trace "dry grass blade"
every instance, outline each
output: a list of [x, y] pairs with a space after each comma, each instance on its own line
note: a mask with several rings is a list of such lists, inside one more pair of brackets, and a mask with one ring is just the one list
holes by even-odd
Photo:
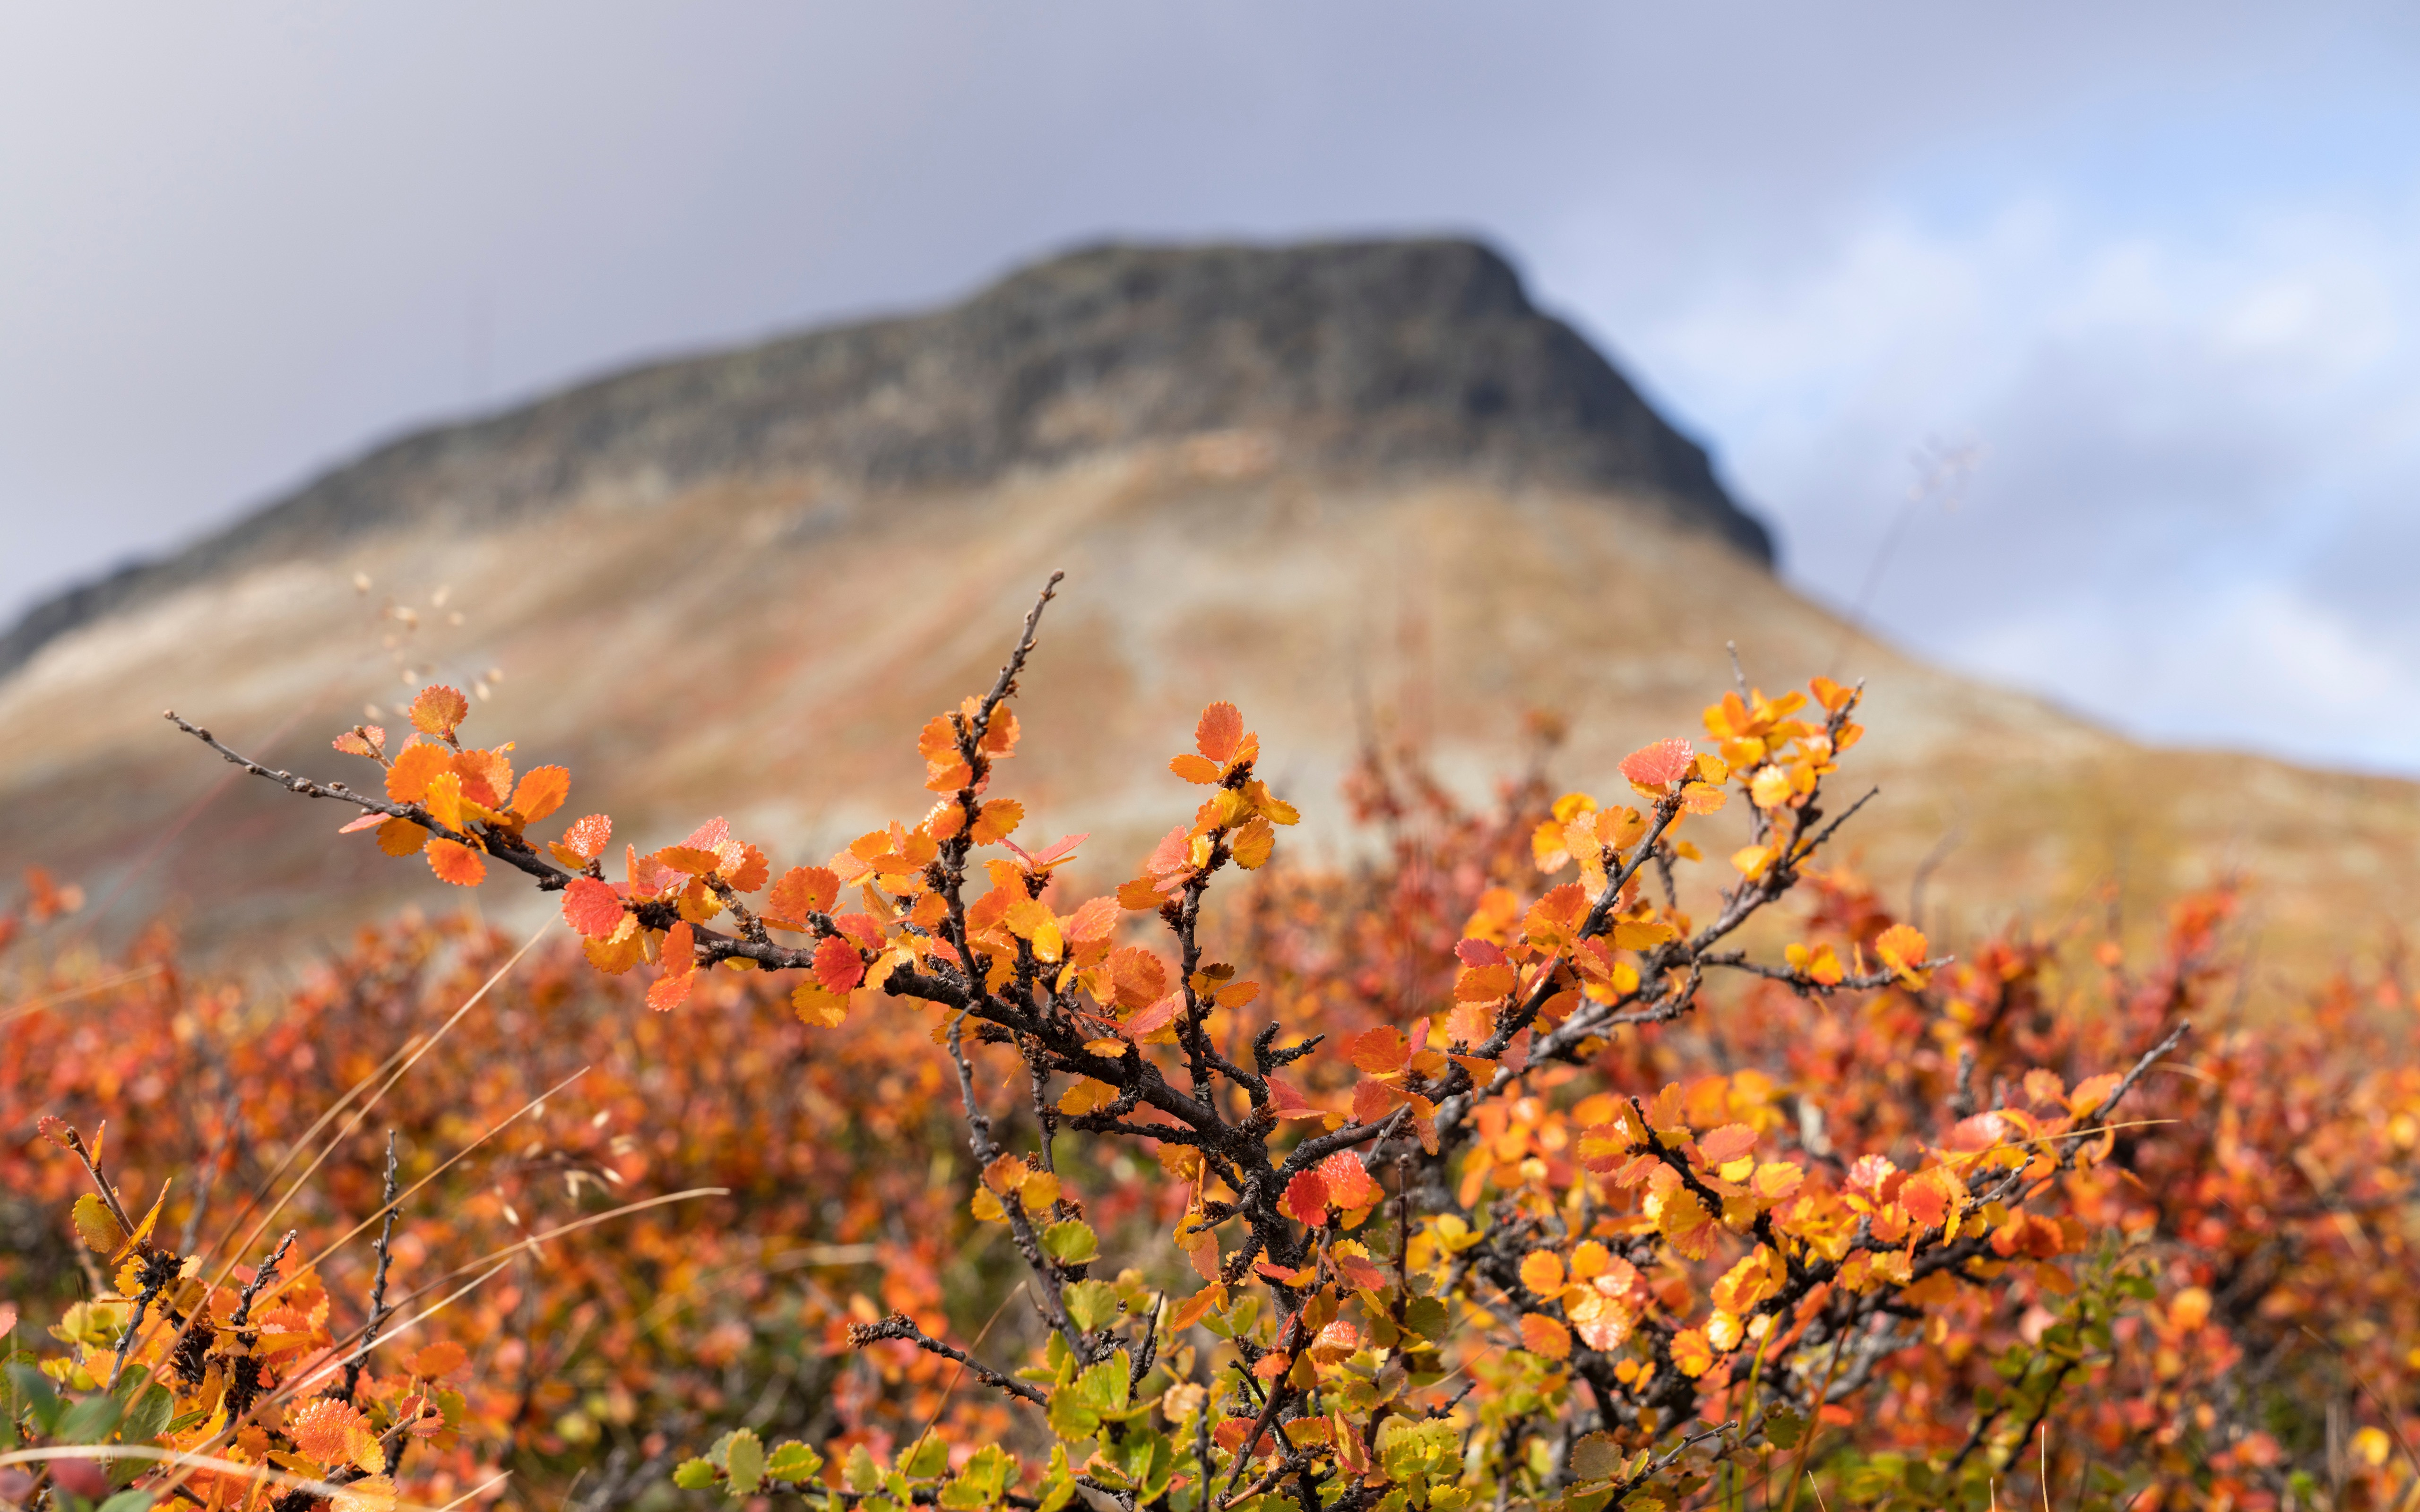
[[[455, 1027], [526, 955], [556, 922], [551, 916], [437, 1029], [409, 1052], [337, 1133], [325, 1143], [307, 1166], [232, 1249], [231, 1256], [215, 1285], [223, 1285], [239, 1257], [251, 1245], [340, 1145], [360, 1126], [390, 1088]], [[324, 1119], [313, 1131], [326, 1126]], [[298, 1147], [310, 1141], [307, 1134]]]
[[154, 964], [8, 1006], [0, 1011], [0, 1024], [66, 1002], [159, 975], [166, 968]]

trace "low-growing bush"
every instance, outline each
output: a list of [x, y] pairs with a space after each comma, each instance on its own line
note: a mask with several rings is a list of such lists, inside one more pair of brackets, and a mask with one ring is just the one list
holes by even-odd
[[1831, 859], [1859, 692], [1825, 681], [1776, 699], [1743, 686], [1707, 709], [1704, 749], [1676, 737], [1623, 759], [1624, 794], [1559, 795], [1531, 777], [1471, 811], [1404, 760], [1371, 758], [1350, 790], [1371, 858], [1340, 874], [1271, 865], [1295, 806], [1268, 789], [1241, 714], [1213, 702], [1171, 774], [1203, 795], [1120, 886], [1087, 897], [1081, 837], [1020, 843], [1023, 808], [993, 788], [1018, 738], [1012, 696], [1038, 636], [1039, 603], [995, 684], [921, 732], [932, 805], [814, 864], [781, 868], [718, 820], [644, 854], [593, 814], [543, 840], [570, 774], [464, 744], [459, 693], [427, 689], [405, 741], [360, 725], [335, 746], [377, 766], [367, 788], [264, 769], [182, 719], [189, 733], [292, 792], [351, 807], [381, 848], [466, 887], [512, 871], [561, 899], [577, 950], [458, 922], [372, 931], [297, 988], [260, 995], [190, 980], [162, 940], [106, 965], [25, 932], [0, 1109], [46, 1134], [2, 1153], [10, 1190], [69, 1225], [12, 1220], [5, 1282], [26, 1312], [9, 1364], [0, 1499], [370, 1511], [472, 1498], [594, 1507], [725, 1496], [862, 1508], [1337, 1509], [1756, 1505], [2388, 1506], [2420, 1487], [2407, 1440], [2420, 1352], [2408, 1229], [2420, 1089], [2394, 983], [2322, 985], [2292, 1014], [2249, 1012], [2230, 889], [2188, 898], [2148, 961], [2077, 923], [1943, 950]]

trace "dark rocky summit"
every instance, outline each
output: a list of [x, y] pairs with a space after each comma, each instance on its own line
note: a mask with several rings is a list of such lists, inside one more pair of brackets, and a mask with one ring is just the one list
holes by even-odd
[[0, 639], [0, 676], [16, 669], [49, 640], [132, 601], [244, 564], [320, 550], [349, 536], [398, 527], [475, 528], [605, 493], [655, 498], [720, 478], [807, 477], [870, 487], [962, 486], [1126, 445], [1244, 427], [1273, 438], [1284, 468], [1449, 471], [1617, 490], [1644, 498], [1770, 563], [1767, 532], [1724, 493], [1702, 450], [1667, 424], [1585, 339], [1531, 305], [1514, 271], [1494, 251], [1466, 240], [1422, 240], [1249, 247], [1096, 247], [1023, 270], [949, 310], [790, 336], [751, 348], [647, 365], [487, 420], [427, 430], [386, 445], [169, 559], [129, 568], [41, 603]]

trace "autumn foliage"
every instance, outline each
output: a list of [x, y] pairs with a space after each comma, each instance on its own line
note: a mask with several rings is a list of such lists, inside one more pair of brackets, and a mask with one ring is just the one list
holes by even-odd
[[4, 1283], [20, 1301], [0, 1463], [5, 1500], [366, 1512], [470, 1501], [587, 1507], [799, 1498], [822, 1506], [1280, 1512], [1491, 1506], [2389, 1506], [2419, 1491], [2420, 1277], [2409, 1253], [2420, 1080], [2394, 978], [2318, 985], [2288, 1013], [2249, 1011], [2231, 889], [2188, 898], [2148, 952], [2071, 923], [1947, 948], [1835, 860], [1860, 692], [1824, 680], [1776, 698], [1743, 685], [1707, 708], [1702, 739], [1667, 738], [1621, 759], [1621, 792], [1559, 795], [1531, 776], [1473, 810], [1399, 754], [1373, 752], [1346, 795], [1372, 845], [1347, 872], [1286, 866], [1279, 848], [1305, 796], [1271, 793], [1245, 717], [1213, 702], [1169, 773], [1193, 811], [1112, 883], [1078, 835], [1040, 843], [1001, 784], [1047, 591], [996, 682], [919, 732], [930, 805], [820, 859], [784, 865], [715, 818], [654, 849], [569, 805], [573, 774], [463, 742], [468, 700], [435, 687], [412, 703], [408, 738], [363, 724], [334, 740], [375, 776], [362, 787], [263, 768], [180, 718], [224, 756], [298, 794], [350, 806], [381, 849], [463, 887], [520, 879], [559, 898], [564, 933], [520, 945], [462, 921], [372, 929], [304, 983], [264, 999], [189, 977], [157, 938], [110, 964], [48, 942], [72, 903], [47, 881], [32, 895], [0, 1080], [13, 1232]]

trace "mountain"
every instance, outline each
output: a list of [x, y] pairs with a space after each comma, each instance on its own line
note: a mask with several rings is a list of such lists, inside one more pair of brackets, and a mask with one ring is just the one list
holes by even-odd
[[1401, 474], [1448, 468], [1513, 486], [1543, 480], [1636, 491], [1770, 563], [1770, 538], [1716, 484], [1704, 452], [1666, 424], [1581, 336], [1534, 308], [1503, 258], [1469, 241], [1389, 241], [1266, 249], [1105, 247], [1053, 259], [939, 314], [812, 332], [755, 347], [626, 372], [482, 423], [430, 429], [388, 445], [165, 561], [132, 567], [39, 604], [0, 640], [0, 675], [17, 668], [55, 637], [163, 592], [267, 562], [320, 553], [380, 531], [488, 527], [591, 501], [659, 501], [707, 483], [797, 478], [829, 489], [970, 487], [1106, 451], [1245, 426], [1283, 446], [1294, 465], [1367, 467]]
[[[495, 417], [406, 437], [180, 553], [43, 604], [0, 640], [0, 853], [81, 876], [117, 928], [166, 913], [206, 946], [273, 954], [325, 939], [396, 903], [477, 904], [534, 920], [544, 902], [500, 882], [465, 895], [333, 830], [348, 816], [234, 775], [158, 717], [170, 705], [273, 765], [348, 776], [327, 737], [428, 679], [483, 690], [468, 733], [574, 769], [573, 812], [610, 809], [627, 839], [660, 844], [718, 811], [786, 859], [817, 859], [867, 826], [923, 810], [914, 729], [991, 675], [1032, 594], [1052, 568], [1070, 574], [1024, 689], [1025, 742], [1001, 788], [1027, 798], [1036, 829], [1090, 831], [1094, 881], [1115, 881], [1192, 800], [1164, 769], [1204, 702], [1233, 698], [1263, 735], [1268, 772], [1311, 816], [1294, 850], [1315, 860], [1350, 853], [1337, 786], [1365, 738], [1414, 738], [1468, 793], [1524, 759], [1529, 714], [1559, 711], [1572, 733], [1552, 763], [1559, 780], [1617, 792], [1613, 762], [1650, 738], [1698, 732], [1698, 710], [1731, 684], [1728, 641], [1768, 689], [1823, 671], [1868, 679], [1872, 735], [1848, 765], [1885, 789], [1844, 853], [1898, 890], [1924, 872], [1930, 922], [1955, 933], [2023, 907], [2049, 919], [2111, 884], [2137, 910], [2226, 866], [2256, 872], [2280, 940], [2317, 941], [2420, 881], [2420, 789], [2217, 753], [2145, 750], [2045, 704], [1956, 678], [1859, 638], [1774, 578], [1770, 537], [1722, 491], [1702, 451], [1666, 424], [1581, 337], [1534, 308], [1502, 258], [1467, 241], [1399, 241], [1276, 247], [1099, 247], [1026, 269], [954, 307], [631, 370]], [[1724, 852], [1735, 815], [1702, 822]]]

